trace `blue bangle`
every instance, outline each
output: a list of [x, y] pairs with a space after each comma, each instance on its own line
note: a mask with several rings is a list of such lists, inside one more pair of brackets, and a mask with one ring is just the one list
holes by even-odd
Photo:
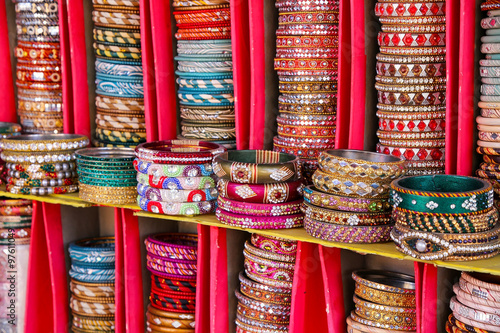
[[233, 79], [233, 77], [232, 73], [193, 73], [178, 71], [179, 70], [175, 71], [176, 76], [177, 75], [182, 79], [198, 79], [209, 80], [213, 79], [214, 80]]
[[100, 59], [96, 59], [95, 65], [96, 75], [107, 75], [122, 76], [132, 78], [143, 78], [143, 73], [142, 65], [134, 65], [123, 63], [119, 63], [111, 62], [104, 60]]
[[100, 274], [92, 275], [80, 273], [70, 270], [69, 273], [70, 277], [77, 281], [86, 282], [114, 282], [115, 280], [115, 274]]
[[71, 264], [82, 268], [86, 268], [105, 269], [114, 269], [115, 267], [115, 261], [109, 262], [101, 262], [97, 263], [89, 262], [81, 262], [76, 260], [72, 260]]
[[229, 107], [234, 106], [234, 103], [218, 103], [218, 104], [207, 102], [201, 103], [193, 102], [189, 102], [179, 101], [179, 104], [182, 106], [214, 106]]
[[225, 93], [234, 94], [234, 86], [232, 85], [227, 85], [229, 86], [217, 87], [212, 86], [198, 87], [189, 87], [179, 86], [178, 93], [183, 94], [201, 94], [205, 93], [210, 94], [220, 94]]
[[113, 237], [103, 237], [99, 238], [91, 238], [73, 242], [70, 243], [68, 248], [71, 259], [81, 262], [96, 263], [107, 263], [115, 261], [115, 245]]
[[142, 83], [143, 85], [143, 78], [142, 73], [141, 71], [140, 75], [131, 76], [127, 76], [112, 74], [96, 73], [96, 79], [98, 79], [102, 81], [119, 82], [134, 83]]
[[486, 32], [486, 35], [491, 35], [489, 36], [494, 35], [492, 36], [496, 35], [500, 35], [500, 29], [488, 29], [484, 32]]
[[114, 267], [110, 269], [98, 268], [87, 267], [74, 265], [72, 263], [71, 268], [71, 270], [75, 273], [77, 273], [89, 275], [114, 275], [115, 273], [115, 269]]
[[486, 59], [491, 60], [500, 60], [500, 54], [488, 54], [486, 57]]
[[212, 94], [214, 95], [208, 94], [186, 94], [178, 93], [179, 101], [188, 103], [207, 104], [215, 104], [217, 105], [227, 103], [234, 103], [234, 96], [232, 93], [224, 92], [224, 94]]
[[128, 97], [137, 96], [144, 96], [144, 88], [142, 80], [130, 81], [131, 82], [117, 81], [115, 82], [113, 81], [96, 79], [96, 89], [99, 93], [101, 91], [106, 94], [117, 94], [121, 96], [130, 96]]

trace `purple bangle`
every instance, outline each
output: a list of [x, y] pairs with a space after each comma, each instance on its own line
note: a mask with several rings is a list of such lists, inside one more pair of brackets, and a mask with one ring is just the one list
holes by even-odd
[[183, 275], [171, 274], [158, 271], [153, 269], [149, 267], [146, 268], [154, 275], [163, 278], [179, 281], [196, 281], [197, 277], [196, 275]]
[[147, 267], [158, 272], [160, 272], [170, 274], [186, 276], [196, 276], [197, 270], [187, 269], [163, 266], [156, 263], [148, 260], [147, 263]]
[[228, 212], [217, 207], [216, 212], [216, 216], [219, 221], [224, 224], [241, 227], [242, 228], [265, 229], [286, 229], [300, 227], [303, 225], [304, 214], [297, 214], [285, 216], [271, 217], [267, 217], [243, 215], [236, 214]]
[[162, 266], [177, 268], [186, 269], [196, 270], [197, 268], [197, 261], [193, 260], [187, 260], [175, 259], [167, 258], [149, 253], [147, 255], [147, 260], [148, 260]]
[[304, 220], [304, 226], [307, 233], [314, 237], [329, 241], [348, 243], [369, 243], [386, 242], [390, 240], [390, 233], [394, 225], [394, 224], [378, 226], [348, 226], [325, 223], [305, 217]]
[[151, 235], [145, 240], [146, 250], [153, 255], [161, 256], [166, 258], [186, 260], [197, 260], [198, 237], [194, 234], [180, 233], [161, 233]]
[[291, 202], [289, 202], [278, 204], [268, 204], [248, 203], [240, 201], [232, 200], [219, 196], [218, 199], [218, 206], [222, 209], [231, 213], [240, 214], [245, 214], [255, 216], [279, 216], [297, 214], [301, 212], [300, 207], [303, 201], [302, 199]]

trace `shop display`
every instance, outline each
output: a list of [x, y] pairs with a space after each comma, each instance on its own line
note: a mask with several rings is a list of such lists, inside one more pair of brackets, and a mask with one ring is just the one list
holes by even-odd
[[137, 174], [137, 202], [141, 209], [154, 213], [170, 215], [194, 215], [214, 213], [217, 203], [217, 192], [215, 178], [211, 164], [214, 156], [225, 151], [223, 147], [215, 143], [192, 140], [169, 140], [145, 143], [138, 146], [135, 151], [137, 158], [133, 161]]
[[216, 211], [217, 218], [221, 223], [245, 228], [266, 229], [280, 229], [302, 227], [304, 215], [300, 211], [302, 187], [303, 187], [300, 160], [294, 155], [276, 152], [260, 150], [241, 150], [239, 151], [230, 151], [217, 155], [213, 162], [213, 169], [218, 179], [217, 187], [219, 192], [218, 207]]
[[305, 214], [304, 226], [308, 234], [318, 238], [331, 241], [351, 243], [371, 243], [388, 241], [394, 224], [391, 220], [391, 208], [388, 202], [390, 182], [405, 174], [405, 162], [396, 156], [387, 156], [383, 154], [362, 151], [338, 149], [321, 152], [318, 161], [319, 169], [313, 174], [312, 181], [314, 185], [307, 186], [304, 190], [304, 201], [303, 210]]
[[450, 301], [450, 307], [453, 312], [449, 317], [446, 323], [446, 331], [451, 333], [472, 332], [500, 332], [500, 278], [487, 274], [462, 272], [459, 282], [452, 287], [455, 294]]
[[140, 9], [138, 0], [128, 1], [94, 1], [92, 17], [94, 24], [93, 35], [94, 39], [96, 82], [96, 145], [104, 147], [134, 147], [141, 143], [146, 141], [146, 131], [144, 109], [144, 96], [143, 71], [141, 57]]
[[16, 13], [17, 43], [15, 54], [17, 58], [16, 73], [17, 97], [18, 106], [17, 111], [25, 133], [63, 133], [63, 113], [62, 80], [59, 29], [59, 14], [58, 1], [54, 0], [36, 1], [25, 1], [14, 0]]
[[146, 314], [147, 332], [178, 332], [186, 333], [195, 331], [196, 284], [198, 241], [196, 234], [169, 233], [163, 234], [156, 234], [148, 236], [145, 242], [147, 253], [147, 268], [151, 273], [151, 288], [150, 303]]
[[500, 228], [498, 211], [493, 205], [493, 190], [490, 183], [482, 179], [469, 177], [448, 175], [434, 175], [408, 177], [396, 180], [391, 185], [391, 202], [393, 206], [392, 218], [396, 223], [391, 235], [399, 250], [414, 258], [425, 260], [442, 260], [459, 261], [483, 259], [492, 257], [498, 254], [500, 250]]
[[277, 119], [278, 129], [278, 134], [274, 139], [274, 151], [293, 154], [301, 158], [305, 180], [309, 180], [317, 167], [317, 158], [322, 150], [334, 148], [336, 128], [338, 60], [339, 54], [339, 0], [334, 0], [303, 2], [295, 0], [291, 1], [277, 1], [276, 6], [279, 12], [279, 26], [276, 32], [276, 56], [274, 66], [279, 78], [279, 115]]
[[133, 163], [135, 156], [133, 149], [125, 148], [86, 148], [75, 151], [79, 188], [79, 197], [84, 200], [101, 204], [130, 204], [136, 202], [137, 190], [137, 174], [134, 168]]
[[417, 321], [415, 287], [415, 281], [413, 277], [405, 274], [387, 271], [362, 270], [351, 273], [355, 283], [355, 289], [353, 300], [355, 304], [355, 308], [347, 319], [348, 332], [371, 333], [400, 333], [417, 332]]
[[73, 134], [26, 134], [3, 139], [0, 141], [1, 159], [6, 162], [6, 166], [9, 171], [7, 190], [12, 193], [40, 195], [69, 193], [78, 191], [78, 184], [74, 152], [78, 149], [85, 147], [90, 143], [85, 136]]
[[181, 134], [180, 139], [192, 139], [215, 142], [230, 149], [235, 148], [236, 138], [234, 104], [233, 70], [231, 36], [231, 17], [229, 0], [219, 0], [215, 1], [173, 1], [174, 15], [178, 27], [176, 35], [177, 41], [177, 78], [181, 123]]
[[72, 329], [74, 333], [95, 332], [114, 332], [115, 324], [115, 242], [113, 237], [102, 237], [82, 240], [70, 243], [68, 250], [71, 261], [71, 267], [69, 274], [71, 278], [70, 287], [71, 294], [70, 303], [72, 315]]
[[408, 161], [408, 175], [422, 175], [443, 173], [445, 162], [445, 122], [446, 100], [446, 1], [422, 0], [417, 2], [411, 1], [392, 2], [380, 1], [375, 5], [375, 12], [382, 25], [378, 37], [380, 52], [377, 57], [375, 88], [378, 92], [377, 116], [379, 119], [377, 152], [396, 156]]
[[[31, 235], [32, 213], [32, 202], [27, 200], [0, 198], [0, 265], [1, 269], [0, 278], [0, 331], [8, 333], [13, 332], [23, 332], [25, 307], [24, 307], [26, 295], [28, 262], [29, 256], [29, 247]], [[11, 303], [14, 303], [15, 308], [16, 318], [13, 323], [11, 316]], [[15, 279], [11, 280], [12, 272], [15, 272]], [[17, 291], [12, 294], [12, 290]]]
[[295, 262], [297, 250], [297, 242], [273, 237], [252, 234], [250, 241], [245, 241], [245, 248], [243, 253], [245, 258], [244, 264], [245, 270], [239, 273], [240, 290], [235, 292], [238, 302], [236, 316], [236, 332], [241, 333], [278, 332], [288, 332], [290, 318], [292, 285], [295, 267]]

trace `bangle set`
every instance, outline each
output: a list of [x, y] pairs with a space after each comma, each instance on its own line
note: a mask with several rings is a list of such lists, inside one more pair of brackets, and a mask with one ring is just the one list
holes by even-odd
[[239, 273], [240, 289], [234, 292], [238, 301], [236, 327], [243, 332], [254, 332], [250, 329], [267, 327], [271, 328], [280, 327], [284, 329], [279, 332], [288, 331], [288, 325], [290, 320], [292, 284], [295, 268], [295, 262], [297, 247], [297, 242], [278, 238], [252, 234], [251, 240], [245, 242], [244, 257], [244, 271]]
[[100, 238], [92, 238], [71, 242], [68, 249], [71, 262], [71, 267], [69, 274], [71, 278], [70, 287], [71, 293], [70, 306], [73, 317], [72, 330], [108, 331], [114, 329], [115, 301], [115, 288], [114, 284], [115, 276], [115, 244], [114, 237], [102, 237]]
[[152, 282], [151, 286], [150, 303], [146, 314], [148, 331], [171, 332], [194, 332], [194, 315], [196, 303], [197, 243], [197, 235], [189, 234], [166, 233], [149, 235], [145, 241], [147, 256], [147, 266], [151, 273]]
[[453, 312], [448, 318], [447, 327], [452, 332], [499, 332], [500, 312], [499, 310], [500, 306], [500, 281], [492, 275], [477, 273], [472, 273], [462, 272], [459, 282], [452, 287], [455, 294], [450, 301], [450, 308]]
[[[29, 200], [20, 200], [4, 199], [0, 201], [0, 245], [10, 246], [13, 244], [17, 245], [22, 244], [29, 244], [31, 236], [32, 212], [32, 202]], [[5, 252], [12, 253], [9, 251], [5, 250]]]
[[[62, 79], [59, 37], [59, 10], [57, 2], [37, 3], [28, 2], [16, 3], [16, 26], [18, 44], [15, 50], [15, 55], [18, 60], [16, 67], [16, 83], [20, 89], [17, 93], [19, 107], [18, 112], [20, 123], [23, 127], [24, 133], [63, 133], [63, 119], [62, 110], [63, 106], [60, 100], [62, 89], [61, 83]], [[46, 96], [46, 101], [26, 100], [27, 95], [23, 87], [27, 87], [35, 95], [42, 94]], [[47, 112], [54, 112], [51, 118], [47, 118]], [[29, 111], [29, 115], [25, 111]]]

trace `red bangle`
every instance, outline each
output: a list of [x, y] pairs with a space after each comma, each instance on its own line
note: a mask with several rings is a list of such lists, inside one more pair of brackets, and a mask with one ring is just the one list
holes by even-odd
[[430, 148], [440, 148], [445, 147], [445, 142], [444, 138], [440, 139], [418, 139], [420, 140], [412, 139], [386, 139], [378, 138], [381, 145], [391, 146], [395, 146], [405, 148], [417, 148], [421, 147]]
[[409, 93], [391, 92], [377, 91], [378, 98], [378, 102], [382, 104], [394, 105], [413, 106], [436, 105], [441, 105], [446, 103], [446, 92], [425, 92]]
[[286, 25], [279, 26], [276, 32], [276, 36], [323, 36], [334, 37], [339, 35], [338, 29], [338, 25], [326, 24], [320, 24], [316, 25], [312, 24], [292, 24]]
[[224, 179], [220, 179], [217, 184], [219, 195], [225, 198], [250, 203], [275, 204], [294, 201], [300, 198], [303, 184], [301, 180], [286, 183], [252, 184], [241, 184], [228, 181]]
[[202, 164], [212, 162], [213, 156], [226, 151], [223, 147], [214, 143], [192, 140], [168, 140], [164, 141], [158, 141], [139, 144], [135, 150], [137, 158], [156, 163], [179, 164]]
[[31, 237], [31, 227], [17, 228], [12, 227], [10, 228], [0, 228], [0, 239], [12, 239], [10, 238], [19, 239], [27, 239]]
[[299, 227], [303, 226], [303, 217], [304, 219], [303, 213], [284, 216], [265, 217], [259, 216], [252, 216], [236, 214], [228, 212], [217, 207], [216, 214], [217, 218], [221, 223], [242, 228], [263, 229], [286, 229]]
[[416, 46], [444, 46], [446, 41], [445, 38], [445, 33], [416, 34], [406, 33], [389, 33], [379, 32], [378, 37], [378, 42], [380, 46], [403, 46], [407, 47]]
[[376, 65], [377, 74], [382, 76], [393, 77], [446, 77], [446, 62], [436, 63], [412, 63], [402, 64], [381, 62], [377, 62]]
[[297, 251], [297, 241], [289, 240], [281, 238], [270, 236], [265, 236], [253, 233], [251, 236], [251, 241], [252, 245], [259, 249], [267, 251], [274, 253], [286, 255], [296, 255]]
[[421, 161], [427, 161], [431, 160], [433, 161], [444, 160], [445, 150], [444, 148], [404, 148], [384, 146], [378, 143], [377, 144], [377, 152], [396, 156], [402, 158], [404, 157], [406, 160]]
[[276, 324], [288, 324], [290, 320], [290, 314], [278, 314], [273, 312], [269, 313], [262, 310], [251, 308], [244, 305], [238, 302], [237, 307], [237, 313], [240, 315], [245, 317], [250, 320], [257, 320], [261, 322], [271, 323]]
[[301, 11], [297, 12], [282, 12], [279, 14], [278, 21], [279, 25], [296, 24], [338, 24], [339, 19], [339, 15], [338, 11], [319, 12], [317, 11]]
[[292, 37], [277, 37], [276, 42], [276, 47], [279, 48], [333, 48], [338, 48], [338, 37], [334, 36], [334, 37], [327, 36], [323, 37], [313, 36], [296, 36]]
[[291, 120], [278, 116], [277, 118], [277, 122], [279, 125], [286, 126], [286, 125], [291, 126], [312, 126], [317, 127], [324, 126], [335, 127], [336, 123], [335, 118], [335, 116], [332, 116], [333, 120], [328, 121], [300, 120]]
[[181, 34], [175, 33], [175, 37], [180, 40], [204, 40], [225, 39], [229, 39], [231, 38], [231, 34], [232, 33], [229, 32], [225, 33], [187, 33]]
[[324, 1], [320, 0], [311, 0], [306, 3], [296, 0], [277, 0], [275, 4], [277, 8], [281, 11], [287, 10], [291, 7], [305, 8], [303, 10], [329, 11], [336, 10], [338, 11], [339, 7], [339, 1], [333, 1], [328, 3]]
[[173, 304], [157, 298], [152, 298], [154, 297], [150, 296], [151, 305], [156, 308], [163, 311], [173, 312], [184, 313], [195, 313], [195, 305], [193, 304], [188, 305], [184, 307]]
[[379, 129], [385, 131], [413, 132], [445, 131], [445, 118], [418, 120], [415, 121], [411, 120], [405, 121], [403, 120], [395, 121], [391, 119], [387, 119], [379, 118]]
[[439, 111], [417, 112], [412, 112], [408, 113], [404, 112], [379, 111], [377, 111], [376, 115], [380, 118], [386, 119], [397, 120], [411, 120], [416, 121], [416, 120], [439, 119], [444, 119], [446, 115], [446, 111]]
[[427, 2], [418, 3], [414, 2], [408, 3], [403, 2], [399, 3], [386, 3], [380, 2], [376, 3], [375, 10], [375, 14], [380, 17], [393, 16], [400, 17], [404, 17], [408, 16], [412, 17], [417, 16], [423, 16], [446, 15], [446, 4], [443, 0], [443, 2], [425, 3]]
[[43, 83], [24, 81], [16, 80], [16, 85], [19, 89], [23, 89], [44, 90], [48, 90], [52, 91], [57, 92], [62, 90], [62, 85], [59, 83], [55, 83], [43, 82]]
[[283, 288], [276, 288], [266, 285], [255, 282], [245, 277], [244, 273], [240, 271], [239, 275], [240, 285], [240, 290], [241, 294], [259, 301], [267, 303], [289, 305], [291, 304], [291, 290]]
[[284, 125], [278, 124], [278, 135], [286, 135], [296, 137], [314, 137], [321, 138], [326, 137], [326, 138], [335, 136], [336, 128], [335, 126], [327, 127], [300, 126], [296, 126]]
[[329, 58], [334, 58], [334, 59], [338, 58], [339, 54], [338, 48], [327, 48], [323, 49], [309, 48], [278, 48], [276, 51], [276, 58], [314, 58], [318, 59]]
[[310, 148], [290, 147], [282, 145], [276, 143], [276, 138], [275, 140], [274, 147], [274, 151], [277, 151], [292, 154], [304, 159], [317, 159], [322, 150], [329, 149], [334, 149], [335, 145], [333, 144], [326, 144], [320, 148]]
[[335, 144], [335, 138], [300, 138], [284, 136], [275, 136], [273, 140], [275, 144], [280, 145], [286, 147], [297, 147], [319, 149], [327, 149], [331, 145]]
[[60, 82], [61, 80], [61, 72], [59, 71], [31, 71], [18, 70], [16, 71], [17, 77], [17, 79], [22, 81], [41, 82]]
[[406, 25], [408, 26], [402, 25], [382, 25], [380, 29], [384, 32], [401, 33], [441, 33], [446, 32], [446, 24], [434, 24], [432, 25]]
[[165, 290], [174, 293], [196, 293], [196, 280], [191, 281], [187, 281], [165, 278], [153, 274], [151, 275], [152, 283], [152, 288], [153, 286], [157, 289]]
[[285, 70], [336, 70], [338, 67], [338, 59], [297, 59], [291, 58], [287, 59], [283, 58], [276, 58], [274, 62], [274, 67], [276, 71]]

